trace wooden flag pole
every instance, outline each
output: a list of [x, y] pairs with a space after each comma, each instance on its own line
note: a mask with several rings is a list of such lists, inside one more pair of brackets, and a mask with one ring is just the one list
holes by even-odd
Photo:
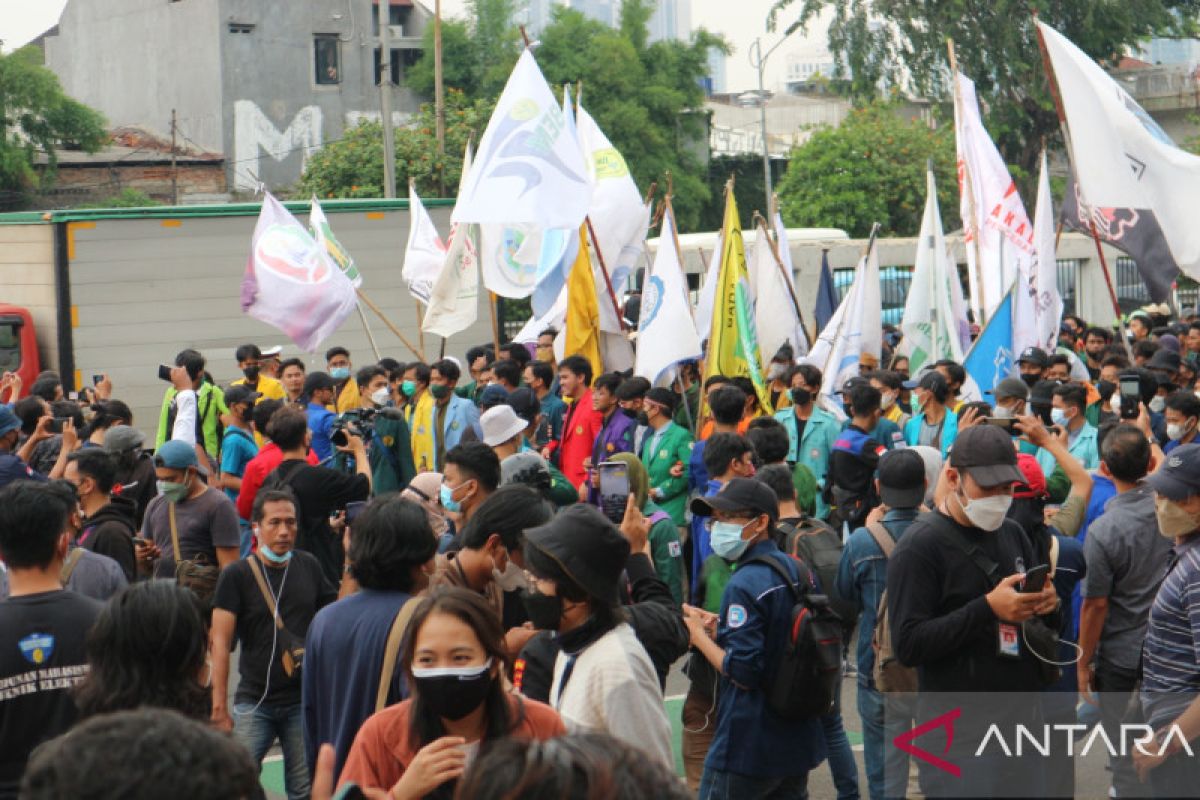
[[[777, 243], [772, 239], [771, 234], [767, 227], [765, 218], [755, 212], [755, 219], [762, 232], [766, 236], [775, 262], [780, 273], [784, 277], [801, 329], [804, 333], [807, 340], [808, 334], [804, 327], [803, 316], [792, 282], [792, 278], [787, 274], [787, 270], [782, 262]], [[811, 347], [811, 341], [806, 341], [806, 347]]]
[[610, 276], [591, 220], [589, 215], [586, 219], [586, 224], [598, 262], [599, 266], [604, 277], [607, 291], [622, 332], [628, 334], [628, 327], [623, 319]]
[[489, 309], [490, 313], [494, 347], [493, 360], [499, 357], [500, 341], [498, 320], [496, 310], [497, 297], [495, 293], [489, 290], [488, 294], [489, 298]]
[[413, 346], [411, 343], [395, 325], [385, 316], [380, 308], [359, 288], [357, 293], [362, 302], [366, 304], [402, 342], [408, 349], [422, 361], [426, 360], [423, 353]]
[[356, 309], [377, 362], [381, 359], [380, 351], [369, 325], [361, 303], [356, 302]]
[[425, 341], [423, 327], [424, 313], [420, 301], [414, 298], [415, 303], [414, 310], [414, 314], [416, 319], [419, 337], [419, 344], [421, 352], [424, 352]]

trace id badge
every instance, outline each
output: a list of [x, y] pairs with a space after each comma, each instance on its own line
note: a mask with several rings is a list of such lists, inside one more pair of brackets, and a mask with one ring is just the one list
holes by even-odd
[[1020, 658], [1019, 641], [1019, 627], [1013, 624], [1000, 622], [998, 625], [998, 655], [1011, 658]]

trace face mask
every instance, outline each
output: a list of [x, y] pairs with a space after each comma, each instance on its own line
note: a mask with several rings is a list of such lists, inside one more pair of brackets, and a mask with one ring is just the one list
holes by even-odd
[[178, 503], [185, 499], [188, 493], [188, 487], [186, 483], [171, 482], [159, 480], [157, 484], [158, 493], [172, 503]]
[[892, 408], [896, 400], [896, 395], [889, 393], [881, 395], [881, 409], [886, 411]]
[[1096, 383], [1097, 390], [1102, 397], [1108, 396], [1109, 397], [1116, 393], [1117, 385], [1109, 381], [1101, 380]]
[[464, 484], [452, 489], [444, 484], [440, 488], [439, 495], [442, 506], [448, 511], [455, 512], [461, 512], [461, 503], [453, 499], [453, 493]]
[[559, 627], [563, 613], [562, 597], [555, 595], [547, 595], [537, 591], [523, 591], [521, 597], [522, 601], [531, 623], [535, 629], [555, 631]]
[[994, 531], [1001, 527], [1012, 502], [1011, 495], [998, 495], [966, 501], [965, 496], [961, 491], [956, 496], [964, 513], [974, 527], [987, 531]]
[[1066, 427], [1069, 421], [1067, 417], [1064, 409], [1058, 408], [1051, 408], [1051, 420], [1053, 425], [1062, 427]]
[[415, 683], [416, 692], [422, 703], [427, 704], [432, 712], [443, 719], [460, 720], [476, 709], [483, 703], [492, 687], [493, 679], [490, 670], [493, 661], [490, 657], [485, 664], [477, 667], [447, 668], [435, 668], [427, 669], [414, 667], [412, 671]]
[[1167, 424], [1167, 434], [1170, 440], [1182, 440], [1190, 431], [1192, 426], [1185, 424]]
[[242, 370], [243, 374], [248, 381], [252, 382], [256, 381], [260, 373], [260, 366], [254, 365], [256, 366], [248, 366]]
[[1155, 397], [1149, 402], [1148, 406], [1149, 410], [1154, 413], [1162, 413], [1165, 408], [1165, 398], [1160, 395]]
[[1195, 530], [1200, 526], [1195, 517], [1169, 499], [1160, 496], [1155, 499], [1156, 517], [1161, 535], [1172, 540]]
[[1041, 380], [1041, 375], [1034, 373], [1036, 374], [1022, 374], [1020, 377], [1024, 383], [1031, 388]]
[[710, 533], [710, 543], [713, 550], [716, 554], [727, 560], [735, 561], [744, 553], [750, 542], [742, 539], [742, 533], [750, 523], [743, 525], [728, 522], [714, 521]]
[[650, 423], [648, 416], [645, 412], [638, 412], [636, 419], [639, 425], [648, 426]]
[[776, 380], [782, 377], [786, 370], [786, 366], [779, 364], [772, 364], [768, 367], [767, 374], [768, 380]]
[[415, 381], [409, 380], [404, 380], [401, 384], [401, 390], [404, 395], [409, 398], [415, 397], [416, 389]]
[[281, 555], [277, 554], [264, 544], [263, 544], [260, 538], [258, 552], [269, 561], [275, 564], [285, 564], [290, 561], [293, 555], [292, 549]]
[[370, 395], [370, 399], [375, 405], [382, 406], [386, 405], [391, 396], [388, 388], [384, 387], [377, 390]]
[[632, 420], [637, 421], [639, 416], [639, 412], [635, 410], [622, 407], [620, 410], [626, 417]]
[[807, 406], [812, 400], [812, 394], [808, 389], [795, 388], [791, 390], [791, 397], [794, 404], [800, 406]]
[[525, 588], [526, 584], [524, 577], [524, 572], [519, 568], [510, 560], [503, 571], [493, 569], [493, 578], [496, 584], [505, 592], [511, 592]]
[[1014, 418], [1014, 414], [1010, 407], [996, 405], [993, 411], [993, 417], [997, 418], [1006, 419]]
[[1114, 414], [1119, 414], [1121, 410], [1121, 397], [1118, 393], [1114, 393], [1109, 402], [1110, 409]]
[[349, 367], [337, 367], [329, 369], [329, 373], [334, 380], [344, 380], [350, 378], [350, 371]]
[[449, 396], [452, 391], [450, 385], [438, 384], [430, 384], [429, 389], [432, 396], [435, 400], [439, 400], [444, 399]]

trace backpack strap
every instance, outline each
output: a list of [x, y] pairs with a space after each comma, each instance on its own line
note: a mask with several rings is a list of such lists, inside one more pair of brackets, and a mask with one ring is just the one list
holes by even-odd
[[895, 540], [891, 534], [882, 523], [876, 522], [868, 522], [865, 527], [883, 553], [885, 560], [889, 559], [895, 545]]
[[68, 554], [64, 562], [60, 572], [60, 582], [65, 588], [75, 568], [83, 556], [83, 547], [74, 547]]
[[174, 560], [177, 567], [181, 560], [179, 539], [177, 527], [175, 506], [175, 502], [168, 502], [168, 516], [172, 542]]
[[282, 632], [287, 633], [277, 608], [276, 600], [269, 588], [257, 556], [251, 555], [248, 559], [250, 571], [254, 577], [278, 629]]
[[384, 657], [376, 699], [375, 709], [376, 713], [386, 707], [388, 693], [399, 655], [400, 645], [410, 621], [422, 598], [414, 596], [405, 602], [394, 619], [386, 642]]
[[762, 555], [748, 559], [744, 564], [759, 563], [767, 566], [783, 579], [797, 602], [801, 600], [803, 596], [800, 588], [801, 582], [807, 586], [813, 585], [811, 573], [808, 567], [802, 560], [792, 558], [799, 574], [799, 581], [794, 581], [778, 560]]
[[971, 562], [983, 572], [989, 583], [989, 588], [994, 588], [1001, 580], [999, 564], [982, 551], [977, 545], [967, 542], [959, 535], [957, 530], [949, 528], [947, 523], [937, 511], [930, 515], [930, 520], [944, 541], [966, 556]]

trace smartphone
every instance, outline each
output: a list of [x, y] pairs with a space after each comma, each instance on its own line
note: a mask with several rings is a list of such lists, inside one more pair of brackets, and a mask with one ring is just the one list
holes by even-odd
[[1017, 420], [1013, 418], [991, 417], [985, 417], [981, 420], [984, 424], [996, 426], [1006, 431], [1011, 436], [1015, 436], [1019, 435], [1019, 431], [1015, 427]]
[[1042, 590], [1049, 572], [1049, 564], [1043, 564], [1031, 568], [1025, 573], [1025, 577], [1022, 582], [1020, 591], [1024, 593], [1040, 593]]
[[[104, 380], [104, 374], [92, 374], [93, 385], [97, 385]], [[169, 377], [169, 371], [168, 373], [168, 379]]]
[[1136, 420], [1139, 414], [1139, 408], [1141, 397], [1139, 376], [1135, 373], [1124, 373], [1119, 376], [1120, 406], [1120, 418], [1124, 420]]
[[158, 378], [169, 383], [172, 383], [171, 372], [174, 367], [164, 364], [160, 364], [158, 367]]
[[64, 429], [64, 423], [70, 418], [64, 417], [54, 417], [51, 422], [49, 429], [50, 433], [61, 434]]
[[600, 497], [601, 509], [605, 515], [616, 524], [620, 524], [624, 517], [624, 513], [630, 492], [628, 465], [622, 462], [601, 462], [599, 466]]
[[345, 507], [345, 520], [347, 525], [352, 525], [357, 516], [364, 510], [367, 505], [367, 501], [353, 501], [347, 503]]

